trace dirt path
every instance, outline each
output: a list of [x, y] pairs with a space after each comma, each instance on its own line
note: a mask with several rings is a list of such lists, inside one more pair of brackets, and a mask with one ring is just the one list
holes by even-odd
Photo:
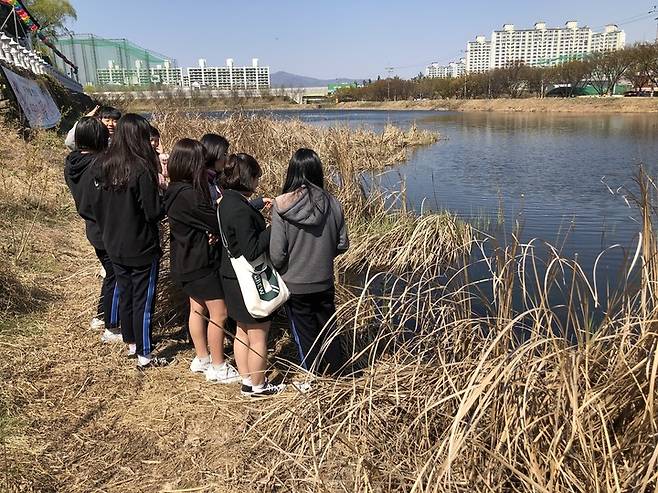
[[89, 329], [88, 325], [100, 281], [97, 275], [98, 263], [82, 235], [80, 222], [76, 221], [62, 229], [55, 226], [41, 231], [43, 253], [58, 251], [56, 261], [41, 274], [40, 282], [50, 283], [50, 299], [41, 315], [28, 313], [19, 319], [13, 335], [4, 333], [0, 336], [2, 395], [12, 416], [7, 435], [0, 482], [1, 490], [82, 492], [99, 491], [125, 492], [172, 491], [188, 488], [202, 488], [194, 491], [230, 491], [241, 482], [240, 465], [245, 453], [241, 442], [249, 404], [240, 399], [237, 388], [206, 385], [202, 377], [192, 375], [186, 368], [194, 354], [188, 345], [171, 340], [161, 341], [160, 348], [175, 356], [176, 362], [168, 368], [142, 373], [135, 370], [134, 361], [125, 358], [123, 346], [101, 344], [98, 333]]

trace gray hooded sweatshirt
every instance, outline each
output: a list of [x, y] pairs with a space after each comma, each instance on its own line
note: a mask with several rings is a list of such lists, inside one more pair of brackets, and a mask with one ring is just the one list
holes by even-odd
[[308, 185], [277, 197], [274, 202], [270, 244], [270, 255], [272, 263], [279, 271], [292, 294], [306, 294], [324, 291], [332, 288], [334, 284], [333, 265], [334, 258], [348, 249], [349, 241], [342, 208], [337, 200], [329, 193], [313, 185]]

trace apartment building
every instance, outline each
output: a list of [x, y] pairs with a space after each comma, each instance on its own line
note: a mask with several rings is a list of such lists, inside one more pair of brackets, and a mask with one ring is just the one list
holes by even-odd
[[447, 65], [440, 65], [437, 63], [433, 63], [427, 66], [425, 71], [425, 75], [430, 78], [456, 78], [462, 76], [466, 71], [466, 59], [461, 59], [457, 62], [451, 62]]
[[592, 53], [616, 50], [623, 48], [625, 44], [625, 33], [613, 24], [606, 26], [603, 32], [598, 33], [586, 26], [579, 26], [577, 21], [568, 21], [564, 27], [556, 28], [547, 27], [546, 23], [538, 22], [531, 29], [516, 29], [514, 25], [507, 24], [492, 33], [490, 42], [483, 36], [477, 36], [476, 41], [467, 43], [466, 72], [477, 73], [507, 66], [511, 63], [520, 61], [530, 66], [552, 66], [572, 60], [582, 58]]
[[475, 41], [469, 42], [467, 43], [466, 66], [466, 73], [481, 73], [490, 70], [491, 66], [491, 55], [492, 43], [486, 40], [485, 36], [477, 36]]
[[135, 61], [135, 68], [124, 68], [116, 64], [113, 60], [108, 60], [108, 68], [98, 69], [96, 76], [97, 83], [102, 86], [107, 85], [156, 85], [182, 86], [183, 73], [181, 68], [173, 67], [169, 61], [165, 61], [164, 64], [153, 67], [144, 67], [141, 61]]
[[269, 67], [259, 66], [257, 58], [252, 59], [252, 66], [235, 66], [234, 60], [230, 58], [226, 60], [226, 66], [209, 67], [205, 59], [200, 59], [197, 67], [191, 67], [187, 68], [187, 76], [184, 81], [191, 87], [202, 88], [214, 88], [222, 90], [257, 90], [270, 88], [270, 72]]

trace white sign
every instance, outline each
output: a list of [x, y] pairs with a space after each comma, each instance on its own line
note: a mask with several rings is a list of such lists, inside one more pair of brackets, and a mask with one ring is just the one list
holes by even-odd
[[18, 102], [32, 128], [51, 128], [57, 125], [61, 118], [61, 114], [50, 93], [44, 88], [33, 80], [25, 78], [2, 66], [7, 79], [12, 88]]

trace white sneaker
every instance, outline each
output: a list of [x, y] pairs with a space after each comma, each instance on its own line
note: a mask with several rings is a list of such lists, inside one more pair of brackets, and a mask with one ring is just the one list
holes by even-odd
[[101, 341], [104, 343], [112, 343], [123, 342], [122, 336], [119, 332], [118, 334], [111, 331], [109, 329], [105, 329], [105, 330], [101, 337]]
[[207, 362], [202, 362], [196, 355], [190, 365], [190, 371], [194, 373], [205, 373], [211, 365], [209, 358]]
[[264, 384], [259, 388], [253, 385], [249, 397], [254, 398], [260, 398], [277, 395], [285, 390], [286, 386], [285, 384], [281, 384], [277, 385], [273, 384], [266, 380]]
[[230, 384], [240, 382], [242, 380], [237, 370], [231, 365], [225, 362], [218, 368], [212, 365], [209, 366], [205, 373], [206, 377], [206, 381], [223, 384]]
[[93, 330], [98, 330], [103, 329], [105, 328], [105, 324], [103, 320], [95, 317], [91, 319], [90, 325], [90, 329]]

